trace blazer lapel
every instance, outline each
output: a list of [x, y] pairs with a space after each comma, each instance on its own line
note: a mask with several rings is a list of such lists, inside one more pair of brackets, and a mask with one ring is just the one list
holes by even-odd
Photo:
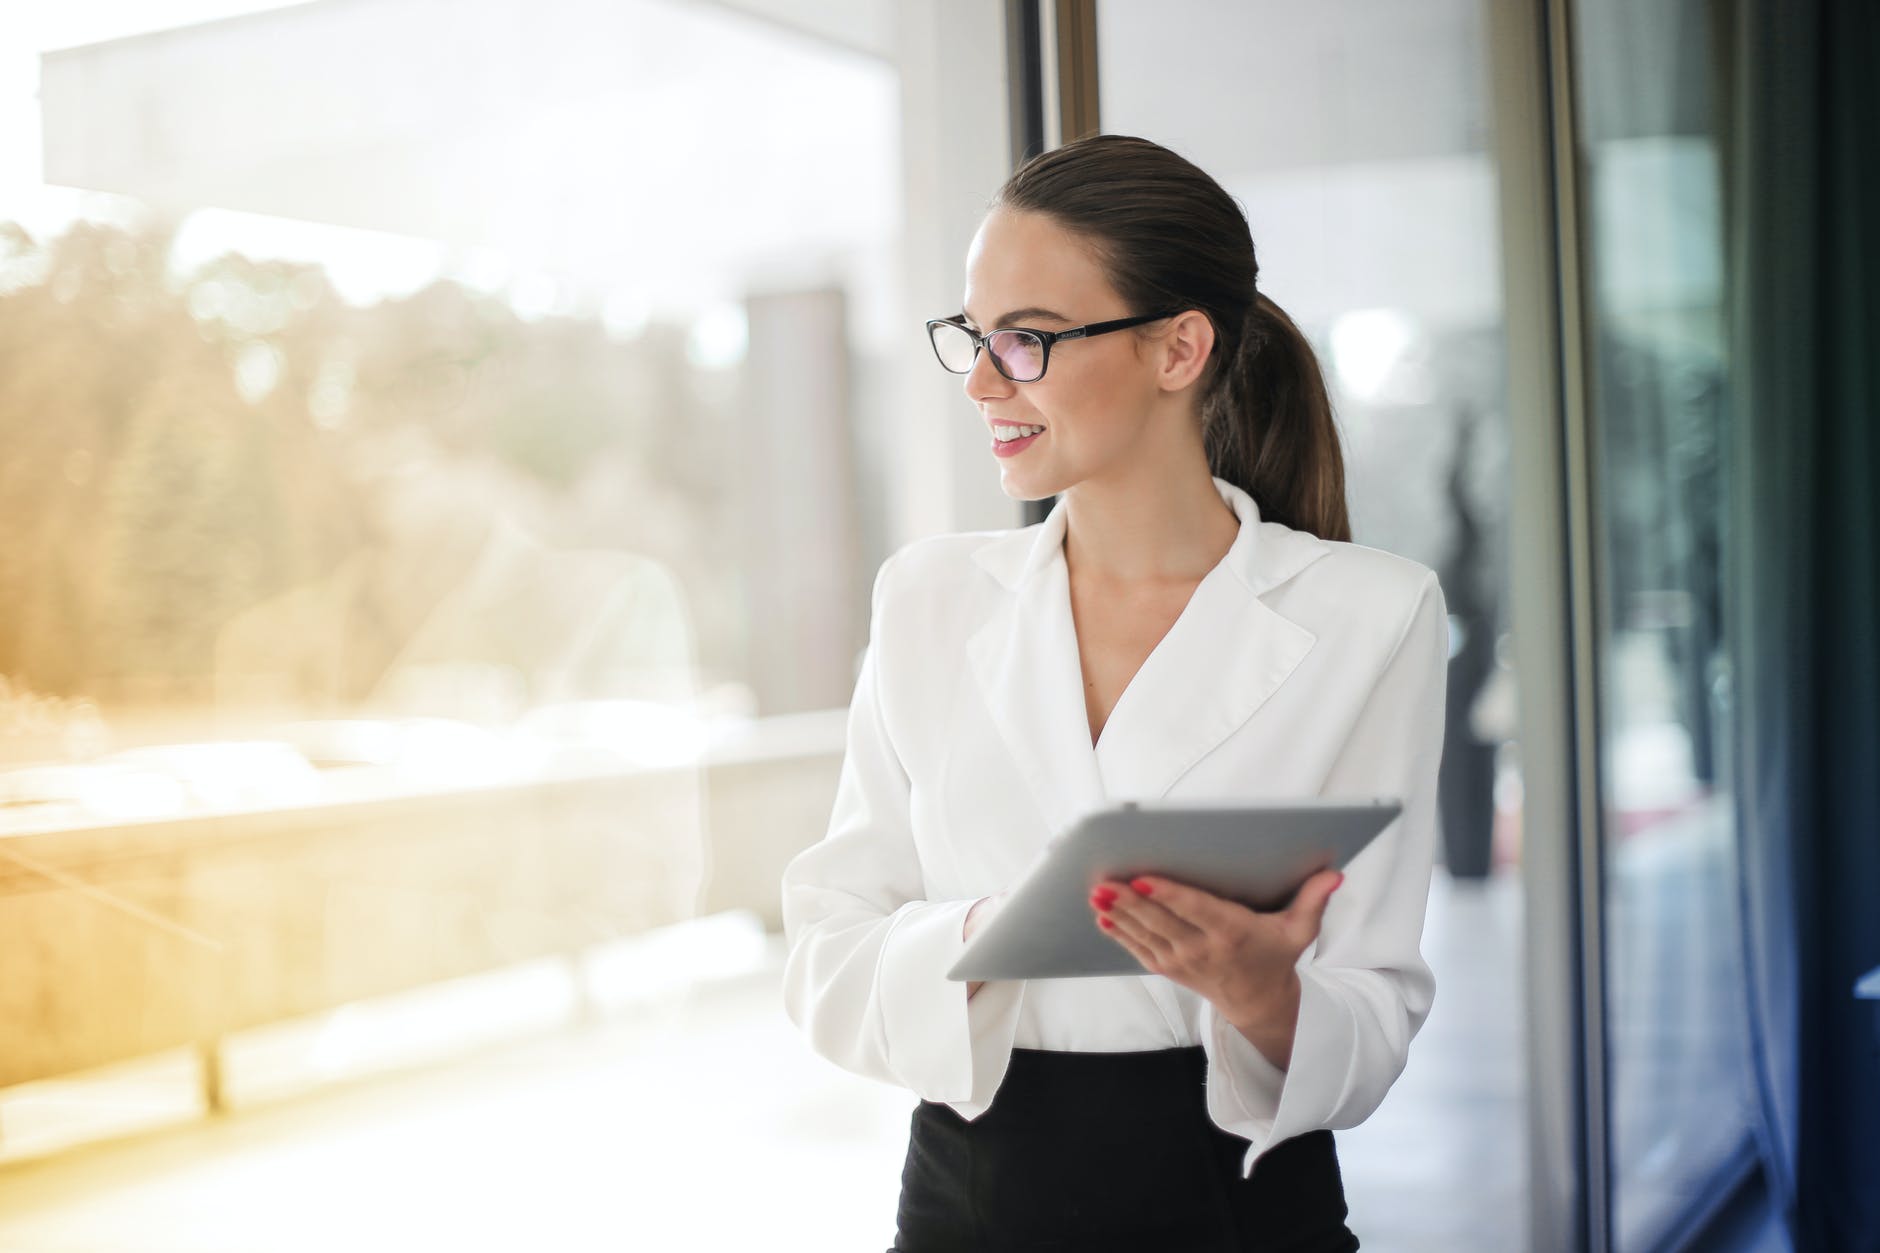
[[1163, 796], [1188, 769], [1245, 723], [1295, 669], [1316, 641], [1311, 633], [1269, 608], [1239, 582], [1216, 567], [1195, 590], [1189, 604], [1128, 685], [1110, 715], [1094, 753], [1112, 799], [1151, 799]]
[[1199, 584], [1179, 618], [1147, 658], [1112, 710], [1095, 749], [1090, 743], [1082, 674], [1062, 545], [1067, 520], [1062, 496], [1042, 523], [1001, 534], [975, 551], [973, 557], [1011, 592], [967, 641], [972, 676], [1012, 759], [1032, 790], [1052, 834], [1060, 834], [1084, 814], [1119, 800], [1162, 798], [1191, 767], [1247, 721], [1296, 668], [1315, 642], [1314, 634], [1267, 606], [1259, 597], [1330, 551], [1310, 534], [1262, 521], [1251, 495], [1216, 475], [1215, 487], [1240, 518], [1240, 531], [1230, 550]]
[[1016, 579], [1011, 594], [967, 642], [973, 676], [1011, 759], [1030, 787], [1045, 820], [1047, 836], [1060, 835], [1082, 815], [1105, 805], [1105, 790], [1090, 743], [1080, 660], [1069, 602], [1067, 571], [1060, 547], [1044, 538], [1054, 528], [1061, 542], [1064, 521], [1060, 505], [1042, 523], [1013, 533], [1027, 539], [1038, 538], [1029, 552], [1005, 548], [1026, 558], [1028, 571]]

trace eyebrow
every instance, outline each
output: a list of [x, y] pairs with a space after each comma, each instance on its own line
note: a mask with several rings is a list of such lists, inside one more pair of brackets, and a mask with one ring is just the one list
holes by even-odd
[[[997, 326], [1010, 325], [1016, 319], [1035, 319], [1040, 318], [1069, 323], [1070, 319], [1054, 311], [1040, 307], [1033, 306], [1010, 311], [1000, 316], [992, 325]], [[962, 311], [960, 317], [976, 325], [984, 325], [975, 321], [970, 314]]]

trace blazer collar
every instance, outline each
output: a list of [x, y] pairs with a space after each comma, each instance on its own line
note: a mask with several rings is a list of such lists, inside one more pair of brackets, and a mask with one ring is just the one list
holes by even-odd
[[[1237, 485], [1218, 476], [1211, 476], [1216, 490], [1240, 520], [1240, 532], [1221, 564], [1243, 581], [1254, 595], [1259, 595], [1290, 578], [1329, 551], [1324, 542], [1312, 534], [1262, 520], [1254, 497]], [[1026, 527], [994, 532], [993, 538], [973, 551], [973, 559], [1011, 589], [1055, 559], [1062, 562], [1062, 547], [1067, 525], [1067, 497], [1059, 496], [1044, 520]]]
[[1261, 519], [1251, 494], [1215, 475], [1214, 487], [1240, 520], [1239, 534], [1221, 561], [1203, 578], [1177, 620], [1147, 658], [1116, 703], [1094, 748], [1090, 742], [1082, 670], [1062, 546], [1067, 520], [1065, 497], [1038, 524], [997, 533], [971, 554], [1010, 593], [968, 640], [969, 667], [1007, 750], [1034, 792], [1049, 827], [1039, 837], [1059, 835], [1085, 813], [1122, 800], [1161, 798], [1192, 766], [1247, 721], [1296, 668], [1317, 639], [1310, 631], [1265, 604], [1260, 597], [1331, 551], [1318, 537]]

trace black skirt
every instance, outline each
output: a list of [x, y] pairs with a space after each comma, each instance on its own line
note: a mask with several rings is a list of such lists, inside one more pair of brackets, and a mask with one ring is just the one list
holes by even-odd
[[1206, 1052], [1198, 1046], [1122, 1053], [1061, 1052], [1017, 1048], [990, 1108], [969, 1122], [944, 1103], [921, 1101], [913, 1112], [892, 1253], [932, 1253], [1108, 1249], [1200, 1253], [1259, 1250], [1263, 1253], [1347, 1253], [1361, 1246], [1344, 1222], [1348, 1214], [1332, 1133], [1324, 1128], [1291, 1138], [1263, 1154], [1250, 1178], [1242, 1173], [1247, 1140], [1216, 1127], [1206, 1111]]

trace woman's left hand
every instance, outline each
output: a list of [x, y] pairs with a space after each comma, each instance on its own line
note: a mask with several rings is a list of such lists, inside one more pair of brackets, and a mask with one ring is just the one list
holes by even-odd
[[1180, 882], [1155, 875], [1140, 876], [1130, 882], [1100, 881], [1091, 894], [1094, 923], [1126, 947], [1149, 972], [1162, 975], [1210, 1000], [1225, 1019], [1243, 1029], [1281, 1012], [1293, 995], [1297, 959], [1317, 937], [1330, 894], [1343, 882], [1344, 874], [1329, 868], [1307, 879], [1285, 911], [1261, 912]]

